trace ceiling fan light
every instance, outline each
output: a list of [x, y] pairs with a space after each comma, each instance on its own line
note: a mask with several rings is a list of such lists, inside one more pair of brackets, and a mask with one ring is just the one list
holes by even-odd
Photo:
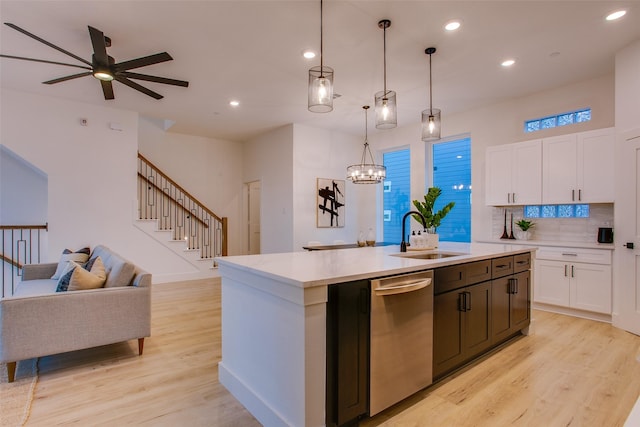
[[114, 77], [110, 70], [106, 69], [94, 69], [93, 74], [94, 77], [99, 80], [104, 81], [111, 81], [115, 78]]

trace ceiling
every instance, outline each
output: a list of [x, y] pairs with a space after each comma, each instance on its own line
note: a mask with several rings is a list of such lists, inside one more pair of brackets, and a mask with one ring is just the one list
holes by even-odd
[[[287, 123], [299, 123], [359, 135], [365, 125], [361, 106], [373, 103], [373, 94], [383, 87], [383, 31], [376, 25], [381, 18], [391, 19], [392, 25], [387, 31], [387, 88], [397, 92], [399, 126], [420, 122], [420, 111], [428, 106], [428, 57], [423, 50], [433, 45], [438, 50], [433, 56], [433, 104], [443, 111], [443, 129], [446, 134], [446, 115], [607, 74], [613, 71], [615, 53], [640, 37], [640, 1], [480, 1], [324, 0], [324, 64], [335, 69], [335, 92], [340, 94], [331, 113], [320, 114], [307, 111], [307, 69], [320, 64], [319, 57], [308, 61], [300, 55], [305, 48], [320, 49], [320, 2], [303, 0], [161, 1], [150, 0], [66, 1], [0, 0], [0, 18], [90, 61], [92, 51], [87, 24], [99, 29], [113, 40], [108, 52], [117, 62], [167, 51], [175, 60], [131, 71], [190, 81], [188, 88], [145, 82], [140, 83], [165, 96], [159, 101], [114, 81], [115, 100], [104, 101], [99, 82], [90, 76], [46, 86], [40, 82], [79, 72], [70, 67], [0, 58], [0, 85], [7, 88], [139, 112], [144, 116], [176, 122], [171, 131], [241, 142]], [[2, 24], [0, 30], [0, 53], [71, 63], [75, 60]], [[628, 10], [627, 16], [609, 23], [603, 17], [620, 7]], [[461, 29], [449, 33], [442, 27], [453, 18], [462, 21]], [[500, 66], [501, 60], [514, 57], [516, 64], [508, 69]], [[240, 106], [231, 108], [229, 101], [238, 99]]]

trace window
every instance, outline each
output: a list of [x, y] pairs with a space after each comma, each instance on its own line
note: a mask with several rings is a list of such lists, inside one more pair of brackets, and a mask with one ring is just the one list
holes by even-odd
[[402, 150], [388, 152], [383, 154], [383, 164], [387, 169], [383, 192], [383, 241], [391, 243], [401, 243], [402, 216], [410, 209], [410, 149], [404, 149]]
[[444, 219], [438, 229], [439, 238], [443, 241], [466, 242], [471, 242], [471, 143], [470, 138], [464, 138], [433, 144], [432, 148], [433, 170], [433, 186], [441, 188], [442, 193], [436, 202], [434, 209], [438, 210], [451, 201], [455, 201], [455, 206]]
[[587, 218], [590, 216], [589, 205], [585, 204], [568, 204], [566, 205], [528, 205], [524, 207], [524, 218]]
[[525, 121], [524, 129], [525, 133], [534, 132], [543, 129], [547, 129], [577, 123], [589, 121], [591, 120], [591, 108], [569, 112], [547, 117]]

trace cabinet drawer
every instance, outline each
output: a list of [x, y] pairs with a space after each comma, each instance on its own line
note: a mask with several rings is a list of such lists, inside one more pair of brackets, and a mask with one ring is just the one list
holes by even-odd
[[492, 278], [496, 278], [501, 277], [507, 275], [513, 274], [514, 270], [514, 256], [508, 256], [506, 257], [496, 258], [491, 260], [492, 266]]
[[465, 265], [456, 265], [448, 267], [438, 268], [434, 270], [434, 293], [439, 294], [465, 286], [466, 282], [464, 273]]
[[466, 264], [466, 284], [469, 285], [486, 281], [491, 279], [491, 260], [486, 260], [482, 261], [479, 261]]
[[530, 252], [525, 254], [514, 255], [514, 273], [522, 272], [530, 269], [531, 265], [531, 256]]
[[611, 250], [603, 249], [572, 248], [570, 247], [540, 247], [536, 255], [536, 259], [554, 260], [568, 262], [579, 262], [610, 265], [611, 263]]

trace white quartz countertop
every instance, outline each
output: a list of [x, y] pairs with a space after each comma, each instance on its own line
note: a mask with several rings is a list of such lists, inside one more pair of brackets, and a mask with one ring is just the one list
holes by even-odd
[[[578, 248], [598, 249], [607, 250], [615, 250], [615, 244], [600, 243], [594, 242], [581, 242], [559, 241], [529, 240], [513, 240], [508, 242], [509, 244], [518, 245], [524, 245], [532, 247], [555, 247]], [[487, 243], [504, 244], [506, 240], [495, 239], [491, 240], [480, 240], [479, 243]]]
[[228, 267], [304, 288], [378, 277], [407, 273], [491, 258], [535, 251], [535, 246], [501, 244], [440, 242], [439, 248], [434, 251], [462, 253], [461, 255], [431, 260], [406, 258], [395, 256], [400, 253], [400, 245], [303, 252], [220, 257], [215, 259], [220, 266], [223, 278]]

